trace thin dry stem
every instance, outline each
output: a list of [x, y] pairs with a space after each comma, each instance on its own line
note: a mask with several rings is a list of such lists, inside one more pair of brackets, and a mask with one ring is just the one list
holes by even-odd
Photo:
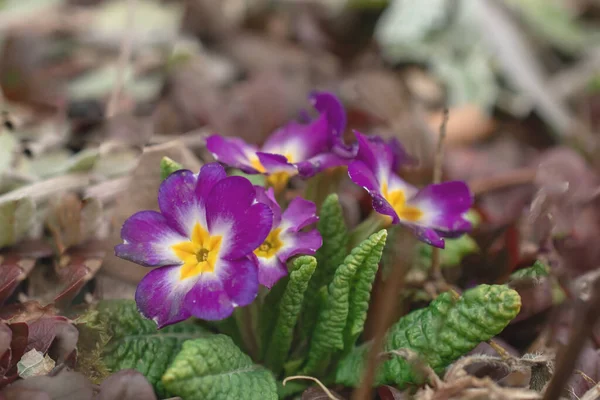
[[321, 381], [314, 377], [302, 375], [294, 375], [296, 376], [291, 376], [284, 379], [282, 383], [284, 387], [288, 381], [293, 380], [302, 379], [311, 380], [315, 382], [324, 392], [328, 397], [329, 399], [336, 400], [341, 400], [334, 396], [333, 394]]
[[125, 0], [127, 3], [127, 20], [126, 22], [127, 32], [122, 39], [117, 66], [117, 76], [107, 108], [106, 116], [109, 118], [113, 117], [116, 113], [118, 108], [120, 95], [124, 84], [126, 68], [131, 57], [134, 36], [133, 32], [135, 11], [137, 4], [137, 0]]
[[393, 301], [401, 291], [404, 284], [405, 270], [404, 262], [400, 262], [393, 266], [392, 270], [383, 289], [376, 294], [374, 309], [380, 311], [376, 314], [374, 339], [373, 339], [366, 363], [365, 371], [359, 388], [352, 393], [352, 400], [358, 400], [369, 399], [369, 394], [373, 385], [377, 368], [381, 359], [379, 356], [382, 351], [386, 333], [394, 318], [397, 302]]
[[[438, 185], [442, 179], [443, 165], [444, 145], [449, 117], [449, 112], [447, 108], [444, 109], [443, 118], [439, 130], [439, 135], [435, 157], [433, 183]], [[443, 288], [447, 287], [441, 269], [441, 262], [440, 249], [434, 246], [432, 253], [432, 273], [435, 281], [440, 283]]]
[[593, 286], [593, 292], [589, 300], [580, 314], [580, 317], [575, 319], [569, 342], [559, 355], [554, 374], [548, 385], [544, 396], [544, 400], [558, 400], [560, 397], [574, 369], [577, 360], [596, 323], [600, 317], [600, 310], [597, 305], [600, 304], [600, 279], [596, 279]]

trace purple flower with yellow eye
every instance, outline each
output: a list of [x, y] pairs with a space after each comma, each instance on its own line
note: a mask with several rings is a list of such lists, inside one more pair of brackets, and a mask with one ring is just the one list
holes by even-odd
[[288, 274], [286, 261], [295, 255], [314, 255], [317, 249], [321, 247], [323, 241], [320, 234], [316, 229], [301, 231], [318, 220], [315, 204], [299, 197], [292, 200], [286, 210], [282, 213], [280, 207], [274, 197], [273, 188], [266, 190], [261, 187], [256, 187], [258, 201], [268, 205], [273, 212], [273, 224], [270, 232], [264, 241], [253, 253], [253, 257], [258, 266], [258, 275], [259, 283], [270, 288], [280, 279]]
[[318, 117], [306, 123], [291, 122], [274, 132], [260, 149], [237, 138], [227, 138], [217, 135], [213, 135], [207, 138], [207, 148], [212, 153], [216, 160], [250, 174], [266, 174], [268, 184], [278, 192], [285, 187], [291, 177], [298, 175], [305, 178], [310, 177], [325, 169], [342, 165], [346, 165], [356, 152], [355, 146], [346, 146], [340, 138], [346, 125], [346, 114], [340, 101], [333, 94], [325, 92], [315, 92], [309, 99], [319, 113]]
[[397, 163], [398, 152], [394, 152], [391, 147], [376, 137], [368, 137], [356, 132], [359, 148], [356, 158], [348, 167], [348, 171], [351, 178], [356, 184], [362, 187], [371, 195], [373, 208], [379, 213], [391, 217], [393, 224], [401, 223], [411, 228], [421, 240], [436, 247], [444, 248], [444, 237], [457, 237], [471, 229], [471, 223], [465, 218], [465, 214], [473, 204], [473, 197], [467, 185], [460, 181], [454, 181], [431, 185], [418, 189], [408, 184], [395, 174], [393, 164]]
[[138, 285], [135, 297], [139, 310], [146, 318], [153, 319], [160, 328], [194, 316], [206, 320], [221, 320], [231, 315], [235, 307], [248, 305], [255, 299], [258, 289], [258, 269], [249, 256], [267, 237], [271, 229], [273, 214], [268, 205], [258, 202], [255, 187], [244, 177], [227, 177], [224, 168], [216, 162], [203, 166], [197, 175], [188, 170], [181, 170], [172, 174], [161, 184], [158, 195], [159, 211], [141, 211], [131, 216], [124, 224], [121, 231], [123, 243], [115, 247], [115, 254], [119, 257], [149, 267], [159, 267], [149, 272]]

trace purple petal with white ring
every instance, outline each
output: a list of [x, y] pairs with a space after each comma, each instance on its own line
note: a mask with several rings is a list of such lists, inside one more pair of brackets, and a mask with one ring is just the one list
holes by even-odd
[[121, 237], [125, 242], [116, 246], [115, 251], [116, 256], [136, 263], [144, 266], [151, 267], [178, 264], [181, 262], [170, 249], [172, 245], [188, 239], [170, 227], [163, 215], [155, 211], [142, 211], [133, 215], [126, 220], [121, 230]]
[[206, 139], [206, 146], [216, 160], [232, 167], [238, 168], [246, 173], [253, 174], [259, 173], [252, 164], [252, 159], [258, 150], [256, 146], [251, 145], [238, 138], [225, 138], [219, 135], [212, 135]]
[[195, 195], [201, 208], [205, 208], [208, 197], [210, 193], [216, 184], [227, 177], [224, 167], [217, 163], [210, 163], [202, 166], [199, 173], [197, 183], [195, 190]]
[[425, 213], [424, 217], [427, 225], [441, 232], [468, 232], [471, 228], [471, 224], [464, 216], [468, 210], [472, 207], [474, 201], [473, 196], [465, 182], [459, 181], [451, 181], [427, 186], [419, 191], [416, 195], [408, 200], [408, 204], [417, 207]]
[[289, 163], [285, 157], [281, 155], [259, 152], [258, 151], [257, 155], [261, 163], [264, 167], [267, 174], [273, 174], [279, 172], [284, 172], [291, 176], [297, 175], [297, 168], [293, 164]]
[[258, 202], [265, 204], [271, 208], [273, 215], [273, 221], [272, 226], [275, 227], [279, 226], [282, 217], [281, 208], [277, 202], [274, 195], [274, 189], [272, 188], [266, 189], [260, 186], [254, 186], [256, 193], [256, 198]]
[[171, 226], [184, 236], [190, 237], [193, 226], [193, 221], [197, 219], [204, 220], [204, 210], [201, 210], [196, 199], [195, 190], [197, 182], [197, 176], [188, 170], [180, 170], [171, 174], [161, 183], [158, 193], [158, 204], [161, 212]]
[[253, 254], [253, 259], [258, 267], [258, 280], [260, 284], [268, 288], [272, 288], [279, 280], [288, 274], [286, 263], [281, 261], [276, 255], [269, 258], [258, 257]]
[[307, 232], [292, 232], [281, 235], [281, 239], [284, 244], [277, 254], [277, 257], [283, 262], [284, 262], [297, 255], [314, 255], [318, 249], [322, 246], [322, 238], [319, 232], [315, 229]]
[[246, 256], [263, 243], [272, 228], [273, 213], [267, 205], [260, 203], [255, 203], [256, 193], [253, 185], [245, 177], [233, 176], [219, 181], [213, 188], [207, 200], [206, 209], [208, 232], [212, 235], [221, 235], [223, 239], [220, 250], [220, 256], [225, 259], [232, 260]]
[[214, 275], [210, 274], [202, 274], [199, 278], [186, 294], [185, 299], [185, 305], [188, 313], [198, 318], [209, 321], [221, 320], [230, 316], [235, 308], [223, 285], [223, 282]]
[[179, 266], [166, 266], [150, 271], [140, 282], [136, 290], [135, 299], [139, 310], [144, 317], [154, 320], [159, 329], [167, 325], [182, 321], [190, 317], [191, 313], [186, 309], [185, 299], [189, 290], [193, 287], [194, 282], [190, 281], [180, 280], [180, 270]]
[[221, 264], [216, 272], [223, 285], [223, 287], [234, 307], [249, 305], [257, 296], [259, 284], [258, 281], [258, 271], [257, 266], [249, 257], [246, 257], [235, 260], [221, 260]]
[[295, 197], [289, 204], [286, 210], [282, 213], [281, 224], [275, 225], [273, 226], [279, 226], [284, 232], [289, 231], [296, 232], [305, 227], [313, 223], [317, 222], [319, 218], [316, 214], [317, 211], [315, 203], [304, 199], [300, 197]]
[[293, 162], [297, 162], [304, 161], [313, 156], [323, 152], [327, 151], [330, 145], [330, 136], [328, 132], [328, 124], [325, 116], [321, 116], [308, 124], [302, 124], [295, 122], [289, 123], [275, 132], [265, 143], [261, 149], [261, 152], [282, 155], [288, 157]]

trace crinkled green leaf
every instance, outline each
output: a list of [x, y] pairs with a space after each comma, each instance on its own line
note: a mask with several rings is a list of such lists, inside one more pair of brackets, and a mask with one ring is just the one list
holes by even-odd
[[280, 372], [284, 362], [288, 355], [292, 342], [294, 329], [298, 320], [307, 287], [310, 280], [317, 266], [317, 262], [315, 258], [310, 256], [303, 256], [294, 260], [293, 270], [290, 274], [290, 278], [278, 308], [277, 319], [272, 336], [266, 351], [265, 363], [276, 375]]
[[365, 259], [362, 264], [358, 269], [354, 277], [352, 286], [350, 290], [348, 318], [344, 332], [344, 350], [348, 350], [352, 348], [364, 328], [373, 284], [381, 259], [387, 236], [387, 231], [383, 230], [378, 233], [372, 250]]
[[[465, 292], [458, 300], [451, 292], [442, 293], [426, 308], [414, 311], [400, 319], [388, 332], [385, 344], [385, 351], [389, 352], [394, 350], [407, 349], [415, 352], [438, 373], [457, 359], [477, 346], [480, 342], [488, 340], [502, 331], [506, 326], [520, 311], [521, 302], [518, 293], [504, 285], [481, 285]], [[384, 362], [377, 373], [376, 384], [393, 384], [401, 387], [410, 384], [422, 384], [425, 378], [416, 371], [408, 361], [398, 356], [393, 356], [390, 360]], [[336, 382], [349, 386], [359, 385], [366, 356], [369, 350], [370, 342], [354, 350], [354, 351], [341, 361], [336, 372]]]
[[319, 221], [317, 227], [323, 239], [322, 247], [317, 252], [316, 257], [318, 266], [309, 284], [303, 307], [302, 331], [304, 337], [310, 336], [316, 322], [319, 295], [317, 295], [322, 287], [328, 285], [331, 281], [336, 271], [348, 253], [347, 249], [349, 237], [342, 210], [337, 194], [331, 194], [325, 200], [321, 208], [319, 215]]
[[511, 281], [525, 279], [535, 279], [549, 276], [550, 270], [548, 266], [538, 260], [534, 264], [533, 266], [515, 271], [510, 275], [509, 280]]
[[[325, 365], [333, 352], [344, 349], [344, 332], [348, 322], [351, 288], [358, 269], [364, 267], [367, 260], [381, 256], [382, 242], [385, 242], [386, 231], [382, 230], [372, 235], [354, 248], [335, 272], [332, 282], [328, 285], [327, 298], [319, 313], [316, 325], [311, 337], [310, 346], [307, 358], [307, 363], [303, 369], [304, 374], [312, 374], [319, 371]], [[360, 317], [356, 315], [351, 323], [353, 331]]]
[[192, 340], [185, 341], [181, 350], [163, 376], [161, 380], [170, 396], [178, 396], [187, 400], [217, 400], [228, 399], [251, 400], [277, 400], [277, 389], [275, 380], [270, 371], [253, 363], [251, 359], [238, 348], [228, 336], [220, 334]]
[[25, 237], [34, 222], [36, 206], [33, 200], [27, 196], [19, 199], [5, 201], [0, 203], [0, 248], [12, 245], [18, 242]]
[[159, 395], [165, 395], [161, 380], [162, 375], [179, 352], [184, 341], [211, 334], [195, 323], [183, 322], [167, 326], [158, 331], [155, 323], [141, 316], [134, 301], [128, 300], [111, 300], [100, 302], [97, 307], [97, 314], [94, 323], [102, 327], [111, 338], [103, 349], [103, 361], [106, 367], [112, 372], [127, 369], [135, 369], [142, 373], [154, 387]]
[[184, 169], [183, 165], [175, 161], [168, 157], [163, 157], [160, 164], [161, 174], [161, 180], [163, 180], [176, 171]]

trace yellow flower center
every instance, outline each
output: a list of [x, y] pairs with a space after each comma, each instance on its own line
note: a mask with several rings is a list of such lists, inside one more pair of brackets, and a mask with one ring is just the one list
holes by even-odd
[[388, 201], [395, 211], [400, 219], [405, 221], [416, 222], [420, 220], [423, 215], [422, 211], [416, 207], [407, 205], [406, 202], [406, 197], [403, 191], [399, 189], [390, 191], [388, 191], [388, 187], [387, 183], [384, 183], [381, 188], [382, 196]]
[[[284, 189], [288, 182], [291, 177], [289, 173], [283, 171], [279, 172], [276, 172], [267, 176], [267, 184], [272, 187], [273, 187], [276, 192], [280, 192]], [[255, 169], [261, 173], [265, 173], [266, 171], [265, 167], [262, 164], [257, 156], [253, 156], [250, 160], [251, 166]], [[292, 158], [293, 158], [291, 153], [287, 153], [283, 155], [289, 163], [293, 163]]]
[[196, 276], [205, 272], [213, 272], [217, 261], [218, 255], [222, 240], [222, 236], [210, 236], [208, 232], [197, 222], [193, 229], [192, 236], [190, 241], [182, 242], [176, 244], [171, 247], [177, 257], [184, 262], [180, 270], [180, 279], [183, 280], [187, 278]]
[[254, 252], [257, 257], [266, 258], [271, 258], [283, 247], [283, 243], [279, 236], [282, 228], [276, 228], [270, 232], [268, 236], [265, 240]]

